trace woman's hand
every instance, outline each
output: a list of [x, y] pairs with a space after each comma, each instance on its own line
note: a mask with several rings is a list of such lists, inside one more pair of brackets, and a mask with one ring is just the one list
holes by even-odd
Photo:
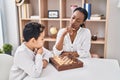
[[77, 52], [69, 52], [63, 51], [61, 54], [61, 56], [67, 56], [70, 57], [68, 56], [75, 57], [79, 57], [79, 56]]
[[46, 68], [47, 64], [48, 66], [48, 61], [44, 59], [43, 60], [43, 68]]
[[70, 54], [70, 52], [64, 52], [64, 50], [61, 54], [61, 56], [69, 56]]
[[63, 38], [68, 32], [68, 28], [65, 28], [64, 32], [63, 33]]
[[73, 33], [72, 24], [70, 24], [67, 28], [66, 26], [64, 33], [63, 31], [63, 35], [64, 37], [67, 33], [72, 34]]
[[74, 28], [73, 27], [72, 28], [73, 24], [70, 24], [67, 28], [67, 32], [71, 35], [73, 35], [74, 32], [76, 32]]

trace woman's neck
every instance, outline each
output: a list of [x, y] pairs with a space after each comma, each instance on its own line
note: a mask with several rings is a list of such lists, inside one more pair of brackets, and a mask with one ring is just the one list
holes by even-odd
[[75, 39], [77, 32], [75, 31], [74, 30], [72, 34], [70, 34], [70, 37], [72, 43], [73, 43]]

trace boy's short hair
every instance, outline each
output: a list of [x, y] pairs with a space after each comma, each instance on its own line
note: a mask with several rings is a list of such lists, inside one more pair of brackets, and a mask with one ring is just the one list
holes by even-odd
[[23, 32], [24, 41], [28, 42], [31, 38], [35, 38], [37, 40], [41, 33], [44, 31], [45, 28], [46, 27], [41, 24], [36, 22], [31, 22], [27, 24], [26, 24], [24, 29]]

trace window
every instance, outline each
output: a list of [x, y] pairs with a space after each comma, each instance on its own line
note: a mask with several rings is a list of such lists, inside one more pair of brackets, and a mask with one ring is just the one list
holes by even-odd
[[2, 25], [1, 14], [1, 10], [0, 12], [0, 49], [2, 47], [3, 43], [3, 36]]

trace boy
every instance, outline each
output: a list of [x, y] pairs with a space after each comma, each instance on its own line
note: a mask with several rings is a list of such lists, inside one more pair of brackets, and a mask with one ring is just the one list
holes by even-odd
[[15, 54], [14, 58], [14, 62], [10, 72], [10, 75], [9, 80], [23, 80], [26, 76], [35, 77], [35, 78], [40, 77], [40, 75], [42, 71], [42, 69], [46, 67], [49, 61], [49, 57], [51, 57], [51, 54], [47, 49], [43, 48], [44, 38], [45, 32], [45, 28], [44, 26], [40, 24], [35, 22], [33, 22], [26, 24], [25, 27], [23, 31], [23, 35], [25, 42], [21, 44], [22, 45], [18, 47]]

